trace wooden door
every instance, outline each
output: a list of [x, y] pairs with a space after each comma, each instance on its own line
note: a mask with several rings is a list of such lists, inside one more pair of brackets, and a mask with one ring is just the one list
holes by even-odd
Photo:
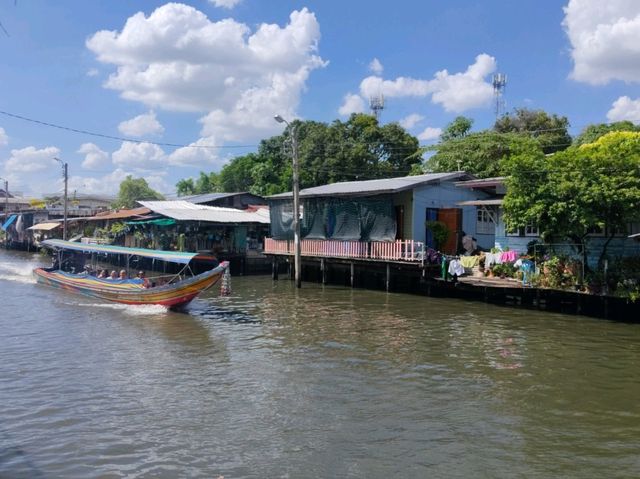
[[404, 239], [404, 206], [400, 205], [396, 206], [395, 205], [396, 225], [396, 239]]
[[445, 208], [438, 210], [438, 220], [446, 225], [450, 232], [449, 238], [448, 239], [444, 246], [441, 246], [441, 251], [447, 254], [456, 254], [458, 250], [458, 246], [461, 240], [462, 226], [462, 209], [456, 208]]

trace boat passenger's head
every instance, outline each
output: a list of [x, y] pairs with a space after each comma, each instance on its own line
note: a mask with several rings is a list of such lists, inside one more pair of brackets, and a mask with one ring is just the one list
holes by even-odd
[[144, 278], [145, 276], [145, 275], [144, 271], [140, 271], [137, 273], [137, 277], [140, 278]]
[[125, 279], [127, 278], [126, 271], [127, 270], [121, 270], [119, 275], [120, 279]]
[[118, 275], [116, 271], [114, 270], [113, 269], [110, 275], [110, 278], [115, 279], [119, 278], [118, 277]]

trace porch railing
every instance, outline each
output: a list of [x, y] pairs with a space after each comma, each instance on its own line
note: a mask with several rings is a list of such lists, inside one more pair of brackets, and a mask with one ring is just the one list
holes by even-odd
[[[399, 240], [392, 242], [373, 242], [326, 240], [316, 240], [306, 239], [301, 241], [301, 256], [386, 260], [387, 261], [410, 261], [423, 262], [425, 250], [424, 243], [411, 240]], [[294, 255], [294, 240], [276, 240], [269, 238], [265, 238], [264, 254], [275, 254]]]

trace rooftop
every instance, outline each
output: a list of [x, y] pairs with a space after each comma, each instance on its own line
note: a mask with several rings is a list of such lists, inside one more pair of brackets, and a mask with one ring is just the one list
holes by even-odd
[[139, 201], [140, 204], [154, 212], [161, 215], [178, 220], [189, 221], [202, 221], [216, 223], [256, 223], [269, 224], [270, 222], [268, 208], [261, 208], [254, 211], [241, 210], [232, 208], [215, 207], [196, 204], [188, 201]]
[[[454, 180], [473, 179], [473, 176], [465, 172], [447, 172], [445, 173], [433, 173], [421, 175], [362, 181], [342, 182], [325, 185], [304, 189], [300, 191], [300, 197], [303, 198], [329, 196], [365, 196], [394, 193], [415, 188], [421, 186], [432, 183], [449, 180]], [[292, 197], [292, 192], [288, 192], [267, 197], [271, 199], [284, 199]]]

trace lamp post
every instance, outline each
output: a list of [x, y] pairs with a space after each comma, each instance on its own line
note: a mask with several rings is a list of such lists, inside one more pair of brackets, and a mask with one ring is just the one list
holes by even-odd
[[0, 179], [4, 180], [4, 186], [5, 202], [4, 217], [6, 218], [8, 214], [8, 199], [9, 195], [8, 190], [8, 180], [3, 178], [0, 178]]
[[295, 284], [297, 288], [301, 288], [301, 255], [300, 232], [300, 214], [299, 191], [299, 178], [297, 125], [290, 123], [278, 114], [273, 117], [278, 123], [284, 123], [289, 127], [292, 146], [293, 178], [293, 206], [294, 252], [294, 264]]
[[59, 162], [62, 166], [64, 182], [64, 209], [63, 232], [63, 240], [67, 241], [67, 223], [68, 201], [68, 163], [64, 162], [55, 156], [53, 159]]

